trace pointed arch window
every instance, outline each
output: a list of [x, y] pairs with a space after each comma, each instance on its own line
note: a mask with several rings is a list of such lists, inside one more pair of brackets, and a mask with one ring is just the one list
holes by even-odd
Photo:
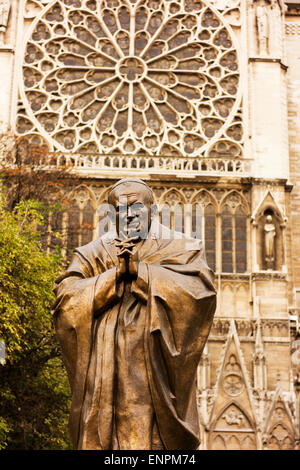
[[76, 200], [72, 199], [71, 205], [68, 210], [68, 230], [67, 249], [69, 255], [75, 248], [79, 246], [80, 218], [80, 210], [77, 204]]
[[193, 204], [192, 209], [192, 222], [191, 226], [192, 230], [192, 236], [202, 240], [204, 244], [207, 263], [211, 268], [214, 272], [216, 269], [216, 212], [214, 206], [209, 202], [204, 208], [198, 203]]
[[238, 205], [236, 208], [232, 209], [227, 205], [224, 206], [221, 216], [221, 226], [222, 248], [222, 272], [229, 273], [243, 273], [247, 271], [247, 215], [242, 206]]
[[184, 205], [180, 202], [171, 203], [165, 202], [160, 209], [159, 214], [159, 220], [161, 224], [169, 228], [178, 232], [185, 232], [185, 218]]
[[253, 425], [249, 417], [245, 412], [236, 402], [232, 401], [223, 409], [215, 421], [213, 419], [211, 430], [209, 437], [209, 444], [208, 446], [210, 450], [256, 450], [257, 446], [256, 437]]
[[173, 208], [172, 206], [171, 217], [171, 228], [176, 231], [179, 232], [184, 232], [185, 225], [184, 224], [184, 215], [183, 206], [181, 203], [177, 203]]
[[247, 268], [247, 216], [241, 205], [239, 206], [235, 213], [235, 267], [237, 273], [241, 273], [246, 272]]
[[161, 207], [159, 213], [160, 222], [164, 225], [174, 230], [186, 233], [188, 235], [203, 241], [207, 262], [213, 271], [219, 271], [225, 273], [247, 273], [247, 213], [238, 194], [233, 194], [223, 207], [220, 214], [218, 214], [214, 203], [209, 195], [203, 195], [202, 192], [199, 200], [185, 205], [177, 200], [173, 202], [166, 201]]
[[192, 205], [192, 219], [191, 224], [192, 234], [191, 232], [192, 237], [199, 239], [203, 239], [203, 207], [199, 206], [201, 205], [197, 203]]
[[214, 272], [216, 269], [216, 215], [215, 210], [212, 204], [205, 207], [204, 214], [204, 235], [205, 251], [207, 262], [210, 267]]
[[234, 266], [233, 259], [233, 217], [231, 212], [228, 206], [225, 206], [222, 213], [222, 271], [224, 272], [233, 273]]
[[67, 243], [67, 254], [70, 255], [75, 248], [86, 244], [93, 240], [96, 216], [96, 210], [90, 198], [88, 193], [86, 193], [86, 197], [84, 201], [80, 200], [78, 201], [74, 196], [67, 210], [67, 221], [66, 223], [68, 232]]
[[159, 220], [161, 224], [169, 228], [171, 227], [171, 210], [169, 204], [165, 203], [164, 203], [159, 212]]
[[82, 245], [84, 245], [92, 241], [93, 237], [94, 225], [94, 214], [95, 212], [93, 207], [91, 201], [88, 201], [84, 208], [82, 212], [81, 234], [81, 241]]

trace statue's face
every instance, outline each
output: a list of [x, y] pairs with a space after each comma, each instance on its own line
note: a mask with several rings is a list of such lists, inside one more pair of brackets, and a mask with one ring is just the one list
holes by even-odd
[[118, 235], [122, 238], [127, 237], [137, 237], [137, 241], [147, 238], [151, 223], [151, 209], [152, 203], [149, 192], [144, 185], [136, 183], [125, 183], [115, 188], [113, 195], [113, 202], [116, 212], [116, 227]]

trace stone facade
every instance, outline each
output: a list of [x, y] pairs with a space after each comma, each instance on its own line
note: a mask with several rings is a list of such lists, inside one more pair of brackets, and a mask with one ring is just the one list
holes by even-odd
[[[172, 226], [182, 219], [185, 232], [193, 234], [196, 211], [200, 208], [202, 216], [199, 236], [204, 240], [207, 260], [215, 271], [218, 302], [216, 317], [198, 371], [198, 400], [203, 449], [297, 449], [299, 440], [300, 378], [298, 329], [300, 306], [300, 172], [297, 164], [300, 145], [300, 69], [298, 52], [300, 45], [300, 2], [276, 0], [66, 0], [0, 0], [0, 117], [1, 125], [0, 160], [5, 168], [20, 168], [14, 148], [14, 139], [25, 140], [40, 151], [34, 154], [34, 166], [47, 175], [59, 172], [61, 184], [52, 184], [47, 201], [62, 201], [63, 210], [49, 217], [45, 239], [47, 248], [60, 242], [67, 255], [77, 246], [88, 242], [99, 235], [100, 207], [105, 200], [108, 188], [118, 178], [134, 175], [143, 178], [152, 186], [162, 218], [167, 203]], [[13, 192], [15, 183], [13, 175], [7, 186]], [[56, 230], [62, 234], [61, 240], [55, 237]], [[26, 156], [23, 167], [31, 164]]]

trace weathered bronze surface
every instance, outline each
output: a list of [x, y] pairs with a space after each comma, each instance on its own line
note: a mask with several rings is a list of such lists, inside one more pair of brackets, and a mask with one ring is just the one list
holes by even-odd
[[68, 270], [56, 281], [55, 290], [57, 296], [53, 313], [72, 392], [72, 402], [70, 416], [70, 431], [75, 449], [123, 449], [128, 450], [147, 449], [197, 449], [199, 442], [199, 431], [196, 404], [196, 369], [212, 323], [216, 302], [216, 295], [213, 283], [213, 273], [206, 264], [201, 241], [185, 236], [177, 239], [173, 231], [159, 224], [150, 211], [153, 201], [152, 192], [147, 185], [134, 179], [125, 179], [115, 185], [109, 195], [109, 201], [116, 209], [116, 227], [100, 238], [76, 250]]

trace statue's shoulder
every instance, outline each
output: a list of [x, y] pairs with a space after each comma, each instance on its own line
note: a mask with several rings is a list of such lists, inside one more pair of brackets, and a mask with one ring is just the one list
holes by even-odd
[[95, 240], [92, 241], [87, 244], [80, 247], [76, 248], [75, 253], [78, 253], [84, 257], [84, 258], [89, 260], [94, 259], [100, 256], [103, 249], [104, 251], [104, 245], [113, 243], [114, 237], [114, 232], [108, 232], [103, 235]]

